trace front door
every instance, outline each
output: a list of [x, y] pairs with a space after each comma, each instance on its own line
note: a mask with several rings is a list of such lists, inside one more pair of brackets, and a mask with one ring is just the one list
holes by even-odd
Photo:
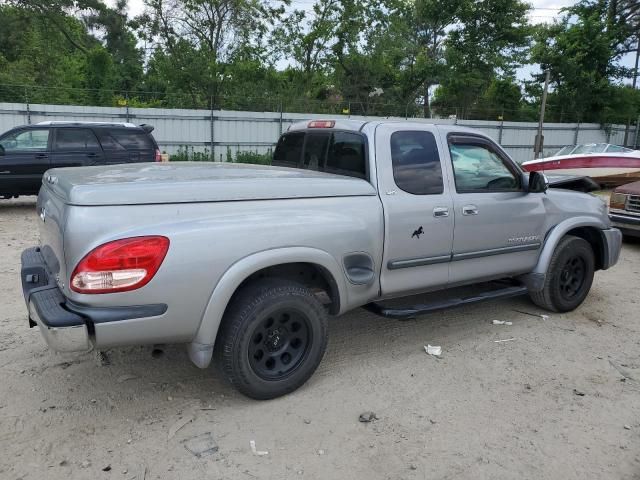
[[448, 281], [453, 234], [453, 204], [445, 174], [441, 164], [440, 145], [435, 127], [418, 124], [414, 126], [383, 124], [376, 128], [376, 158], [379, 193], [384, 207], [385, 227], [385, 240], [381, 280], [382, 296], [392, 296], [396, 294], [425, 291], [431, 288], [445, 286]]
[[0, 191], [0, 195], [23, 195], [36, 194], [40, 188], [43, 174], [49, 167], [49, 142], [50, 130], [45, 128], [19, 130], [11, 133], [0, 140]]
[[450, 280], [451, 285], [499, 277], [506, 277], [530, 271], [536, 264], [544, 237], [545, 210], [542, 193], [529, 193], [524, 190], [522, 172], [498, 146], [486, 138], [468, 134], [448, 134], [448, 144], [453, 170], [451, 186], [453, 193], [455, 224]]

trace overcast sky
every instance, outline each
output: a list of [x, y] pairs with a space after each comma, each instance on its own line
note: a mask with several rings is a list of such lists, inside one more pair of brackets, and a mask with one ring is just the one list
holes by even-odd
[[[557, 14], [559, 9], [575, 2], [564, 0], [532, 0], [530, 2], [534, 10], [530, 15], [533, 22], [538, 23], [552, 20]], [[142, 12], [143, 6], [143, 0], [129, 0], [129, 12], [132, 17]], [[310, 9], [312, 2], [311, 0], [293, 0], [292, 3], [294, 7], [306, 9]], [[115, 0], [106, 0], [106, 4], [115, 5]]]

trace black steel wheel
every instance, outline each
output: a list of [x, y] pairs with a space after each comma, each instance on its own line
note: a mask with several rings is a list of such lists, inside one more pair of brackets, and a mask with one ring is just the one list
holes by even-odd
[[580, 292], [585, 281], [585, 276], [587, 271], [585, 261], [582, 255], [571, 255], [566, 261], [560, 273], [558, 281], [559, 292], [564, 300], [569, 301], [573, 298]]
[[247, 396], [257, 399], [270, 399], [289, 393], [304, 384], [317, 368], [325, 352], [327, 341], [327, 315], [325, 309], [310, 290], [298, 283], [284, 279], [266, 278], [250, 283], [234, 296], [227, 310], [217, 337], [215, 349], [220, 357], [222, 369], [228, 381]]
[[530, 297], [537, 305], [549, 310], [557, 312], [564, 312], [574, 310], [584, 301], [592, 285], [595, 267], [595, 257], [591, 245], [585, 240], [576, 236], [567, 235], [559, 243], [551, 259], [546, 275], [543, 289], [538, 292], [530, 292]]
[[304, 360], [313, 340], [311, 329], [306, 315], [298, 311], [289, 309], [281, 309], [274, 312], [269, 312], [262, 320], [258, 321], [251, 336], [251, 342], [248, 349], [249, 361], [252, 370], [260, 377], [267, 380], [281, 379], [286, 377], [297, 368]]

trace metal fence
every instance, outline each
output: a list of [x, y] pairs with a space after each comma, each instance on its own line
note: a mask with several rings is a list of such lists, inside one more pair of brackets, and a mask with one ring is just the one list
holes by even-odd
[[[200, 156], [224, 161], [240, 152], [266, 153], [274, 147], [279, 135], [295, 122], [317, 118], [327, 118], [328, 114], [301, 114], [295, 113], [181, 109], [166, 109], [118, 107], [98, 107], [7, 103], [0, 103], [0, 133], [18, 125], [33, 124], [43, 121], [90, 121], [146, 123], [156, 127], [153, 133], [162, 151], [174, 155], [180, 152], [204, 152]], [[583, 143], [604, 143], [623, 144], [627, 127], [628, 144], [637, 145], [638, 125], [631, 126], [570, 123], [550, 123], [544, 125], [544, 156], [550, 155], [565, 145]], [[533, 149], [537, 126], [535, 122], [518, 122], [445, 119], [430, 119], [408, 118], [412, 121], [443, 124], [457, 124], [478, 129], [492, 137], [519, 163], [533, 158]], [[331, 118], [378, 119], [382, 117], [360, 117], [344, 115], [330, 115]], [[396, 117], [387, 117], [391, 119], [401, 119]]]

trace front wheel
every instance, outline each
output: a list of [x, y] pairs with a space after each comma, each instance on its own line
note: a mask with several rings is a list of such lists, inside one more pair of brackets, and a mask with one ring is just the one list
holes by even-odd
[[221, 355], [222, 370], [230, 383], [247, 396], [257, 399], [270, 399], [289, 393], [302, 385], [313, 374], [323, 357], [327, 342], [327, 315], [324, 308], [309, 289], [295, 282], [281, 279], [267, 278], [248, 284], [233, 299], [225, 315], [217, 341], [216, 349]]
[[530, 297], [535, 304], [543, 308], [556, 312], [567, 312], [575, 309], [584, 301], [592, 285], [595, 267], [594, 253], [590, 244], [585, 240], [576, 236], [567, 235], [558, 244], [551, 259], [547, 272], [543, 289], [538, 292], [531, 292]]

